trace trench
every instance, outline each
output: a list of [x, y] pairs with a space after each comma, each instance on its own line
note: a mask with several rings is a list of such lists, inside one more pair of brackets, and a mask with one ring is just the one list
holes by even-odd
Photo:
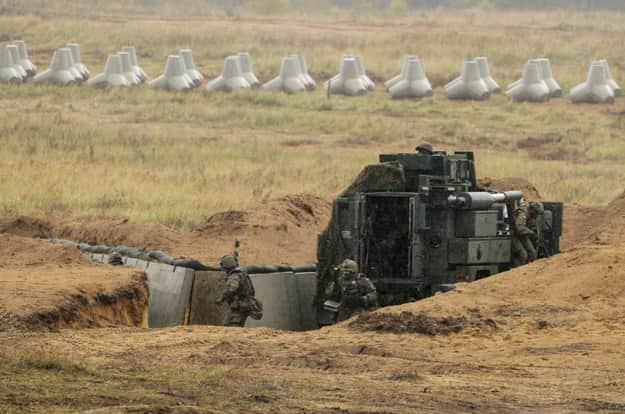
[[[128, 257], [122, 257], [123, 265], [145, 272], [149, 291], [147, 328], [161, 328], [188, 325], [222, 325], [226, 312], [225, 306], [216, 303], [224, 287], [224, 274], [217, 270], [196, 270], [189, 268]], [[266, 327], [279, 330], [298, 331], [318, 329], [314, 304], [317, 287], [317, 277], [313, 267], [292, 268], [284, 266], [263, 267], [249, 265], [247, 269], [256, 291], [256, 296], [263, 304], [263, 317], [259, 320], [247, 319], [246, 327]], [[90, 252], [90, 257], [94, 262], [108, 265], [110, 255]]]

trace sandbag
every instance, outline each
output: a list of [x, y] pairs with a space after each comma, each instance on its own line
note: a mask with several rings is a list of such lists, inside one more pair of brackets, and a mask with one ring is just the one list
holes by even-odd
[[220, 268], [207, 266], [194, 259], [174, 259], [171, 264], [177, 267], [182, 267], [198, 271], [220, 271]]
[[149, 251], [149, 256], [151, 259], [156, 260], [162, 263], [168, 264], [172, 264], [174, 260], [172, 257], [165, 253], [161, 251], [151, 251], [150, 253]]

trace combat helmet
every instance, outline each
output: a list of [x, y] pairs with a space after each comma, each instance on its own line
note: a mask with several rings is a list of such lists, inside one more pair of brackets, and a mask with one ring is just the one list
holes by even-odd
[[236, 258], [232, 254], [229, 254], [222, 256], [220, 260], [220, 266], [222, 269], [229, 270], [235, 269], [238, 265]]
[[529, 210], [535, 213], [537, 214], [535, 215], [540, 215], [544, 214], [544, 206], [542, 203], [538, 202], [531, 202], [529, 205]]
[[344, 272], [357, 273], [358, 273], [358, 265], [355, 261], [350, 259], [347, 259], [343, 261], [339, 267], [340, 270]]

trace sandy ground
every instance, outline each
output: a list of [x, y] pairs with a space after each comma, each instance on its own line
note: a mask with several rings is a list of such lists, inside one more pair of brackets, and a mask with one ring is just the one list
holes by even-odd
[[287, 264], [302, 265], [315, 263], [317, 236], [327, 224], [331, 210], [331, 202], [309, 195], [293, 195], [259, 204], [257, 208], [249, 211], [228, 211], [212, 216], [191, 232], [180, 232], [159, 224], [134, 223], [125, 219], [88, 221], [59, 217], [0, 217], [0, 233], [9, 233], [27, 237], [62, 238], [93, 244], [118, 245], [123, 244], [146, 250], [162, 250], [178, 257], [189, 257], [199, 260], [208, 265], [216, 266], [221, 256], [232, 251], [235, 238], [241, 241], [240, 256], [243, 264]]
[[[562, 412], [597, 411], [616, 412], [625, 408], [625, 347], [625, 270], [620, 266], [622, 247], [586, 245], [554, 258], [460, 288], [457, 292], [440, 295], [424, 301], [387, 309], [338, 326], [307, 333], [283, 333], [265, 329], [240, 330], [211, 327], [191, 327], [160, 330], [83, 330], [24, 337], [18, 336], [0, 338], [0, 350], [10, 348], [19, 343], [24, 352], [52, 352], [59, 357], [104, 367], [134, 364], [182, 369], [225, 369], [247, 376], [262, 384], [257, 396], [262, 403], [251, 403], [247, 395], [235, 394], [224, 409], [230, 412], [313, 412], [366, 413], [457, 412]], [[183, 403], [201, 409], [208, 409], [214, 403], [207, 396], [191, 394]], [[422, 313], [430, 327], [442, 327], [423, 334], [416, 322]], [[438, 317], [453, 318], [451, 329], [446, 330], [449, 324]]]
[[[625, 197], [620, 197], [608, 206], [599, 208], [567, 206], [563, 254], [468, 285], [461, 285], [456, 291], [362, 316], [333, 327], [306, 333], [279, 332], [268, 329], [232, 329], [196, 326], [157, 330], [122, 328], [67, 330], [35, 334], [12, 331], [0, 334], [0, 355], [18, 352], [25, 355], [46, 355], [103, 369], [134, 367], [141, 370], [172, 369], [190, 373], [184, 380], [189, 390], [183, 395], [170, 392], [165, 408], [157, 412], [286, 412], [309, 413], [516, 412], [556, 413], [569, 412], [625, 412], [625, 277], [622, 255], [625, 239], [620, 230], [625, 222]], [[189, 235], [189, 240], [199, 240], [202, 234], [223, 235], [225, 229], [240, 231], [251, 241], [265, 230], [273, 235], [287, 233], [303, 238], [321, 227], [328, 214], [327, 204], [319, 201], [322, 214], [300, 206], [290, 214], [286, 232], [281, 229], [280, 218], [270, 212], [284, 214], [284, 199], [250, 213], [231, 212], [209, 219], [204, 227]], [[201, 371], [227, 373], [210, 391], [198, 391], [196, 373]], [[149, 408], [140, 409], [128, 401], [110, 401], [97, 406], [117, 407], [104, 412], [156, 412]], [[121, 223], [122, 233], [105, 235], [98, 243], [115, 236], [121, 241], [150, 234], [125, 233], [135, 224]], [[38, 226], [17, 225], [4, 218], [4, 230], [31, 232]], [[17, 254], [8, 264], [24, 268], [25, 259]], [[93, 234], [95, 224], [85, 226], [85, 235]], [[268, 240], [256, 254], [273, 247]], [[47, 223], [48, 231], [55, 231], [59, 223]], [[298, 258], [304, 244], [292, 248]], [[0, 267], [2, 275], [12, 273]], [[180, 249], [194, 245], [190, 241]]]
[[[0, 234], [0, 255], [3, 259], [0, 265], [0, 331], [10, 322], [14, 325], [25, 325], [31, 328], [50, 326], [60, 327], [107, 326], [126, 324], [133, 326], [143, 324], [143, 307], [147, 302], [145, 275], [130, 269], [94, 264], [76, 249], [53, 244], [43, 241], [6, 234]], [[143, 303], [132, 304], [132, 299]], [[124, 310], [124, 306], [128, 306], [128, 311]]]

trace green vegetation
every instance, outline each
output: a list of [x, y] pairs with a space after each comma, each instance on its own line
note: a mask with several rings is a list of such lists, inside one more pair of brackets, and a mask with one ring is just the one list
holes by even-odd
[[[204, 367], [137, 364], [133, 365], [109, 364], [105, 367], [94, 364], [74, 363], [55, 356], [11, 355], [0, 354], [0, 404], [2, 413], [47, 412], [72, 412], [90, 410], [106, 407], [124, 407], [118, 412], [184, 412], [195, 413], [197, 404], [210, 405], [216, 410], [237, 411], [237, 404], [254, 402], [254, 397], [273, 398], [280, 393], [279, 380], [255, 378], [239, 369], [232, 369], [221, 366], [209, 368]], [[241, 394], [232, 399], [231, 389], [237, 389]]]

